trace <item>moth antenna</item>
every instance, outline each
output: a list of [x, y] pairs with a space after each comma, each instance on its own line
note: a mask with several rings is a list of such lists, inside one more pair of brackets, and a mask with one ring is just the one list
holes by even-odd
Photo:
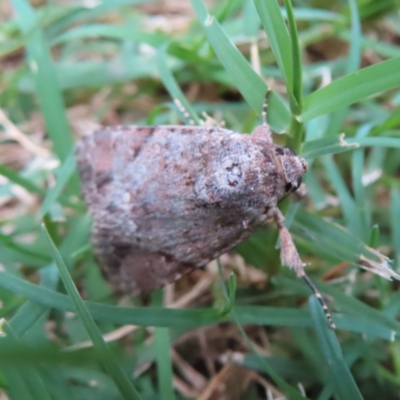
[[324, 299], [321, 294], [307, 274], [303, 270], [297, 275], [304, 280], [311, 290], [314, 293], [322, 308], [329, 324], [332, 329], [336, 329], [336, 326], [333, 320], [326, 303]]
[[193, 120], [188, 112], [183, 105], [180, 100], [176, 98], [175, 100], [174, 98], [174, 102], [179, 111], [182, 115], [187, 122], [188, 120], [189, 125], [195, 126], [195, 121]]
[[263, 105], [262, 116], [262, 124], [264, 125], [268, 125], [267, 122], [267, 115], [268, 103], [271, 90], [270, 91], [269, 87], [266, 93], [265, 98]]

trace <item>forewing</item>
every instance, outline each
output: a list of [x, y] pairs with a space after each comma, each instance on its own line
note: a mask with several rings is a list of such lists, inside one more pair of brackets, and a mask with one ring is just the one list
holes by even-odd
[[265, 197], [266, 183], [258, 178], [262, 176], [252, 164], [253, 159], [262, 162], [269, 155], [261, 148], [258, 158], [253, 156], [255, 150], [247, 137], [225, 130], [216, 128], [162, 126], [154, 128], [124, 127], [101, 130], [82, 141], [77, 150], [77, 159], [82, 181], [82, 192], [94, 220], [93, 239], [100, 262], [111, 283], [119, 289], [133, 293], [152, 290], [174, 281], [194, 269], [203, 266], [248, 237], [265, 221], [270, 199]]

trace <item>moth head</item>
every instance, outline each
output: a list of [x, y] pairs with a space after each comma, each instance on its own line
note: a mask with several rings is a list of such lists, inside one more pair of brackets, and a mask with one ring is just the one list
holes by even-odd
[[291, 149], [285, 146], [275, 146], [275, 152], [280, 163], [282, 168], [284, 180], [285, 188], [285, 195], [296, 191], [300, 186], [302, 182], [302, 178], [303, 174], [307, 172], [308, 166], [306, 160], [297, 156]]

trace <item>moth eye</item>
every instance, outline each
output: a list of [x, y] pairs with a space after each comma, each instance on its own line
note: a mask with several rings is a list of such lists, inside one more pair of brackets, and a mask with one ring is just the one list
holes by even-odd
[[289, 193], [290, 192], [295, 192], [300, 186], [302, 182], [302, 177], [300, 176], [297, 180], [295, 185], [291, 185], [293, 184], [289, 182], [285, 185], [285, 192]]
[[283, 156], [284, 154], [284, 147], [276, 147], [275, 150], [276, 154], [279, 155]]

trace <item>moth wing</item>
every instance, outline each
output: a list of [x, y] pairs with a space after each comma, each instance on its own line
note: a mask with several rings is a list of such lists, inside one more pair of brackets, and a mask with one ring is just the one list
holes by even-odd
[[[127, 127], [108, 129], [97, 132], [78, 146], [77, 157], [82, 183], [82, 192], [94, 220], [93, 239], [100, 262], [112, 284], [122, 290], [137, 293], [158, 288], [176, 280], [193, 269], [201, 267], [247, 238], [260, 226], [259, 216], [264, 213], [265, 203], [261, 197], [255, 201], [254, 187], [265, 187], [257, 182], [258, 176], [250, 166], [247, 173], [240, 168], [249, 164], [249, 141], [242, 135], [218, 128], [160, 126], [155, 128]], [[241, 185], [250, 193], [243, 193], [235, 188]]]
[[[160, 166], [156, 165], [158, 159], [162, 163], [165, 158], [163, 152], [165, 141], [159, 140], [151, 145], [153, 153], [156, 147], [162, 150], [158, 158], [149, 153], [147, 142], [155, 134], [163, 139], [162, 128], [132, 127], [120, 127], [116, 128], [105, 128], [83, 139], [77, 146], [76, 156], [82, 183], [82, 193], [93, 219], [92, 240], [102, 268], [111, 284], [117, 289], [135, 294], [159, 288], [178, 279], [198, 267], [204, 265], [206, 261], [199, 264], [174, 258], [174, 246], [190, 246], [190, 240], [166, 244], [162, 237], [179, 236], [178, 231], [187, 221], [168, 223], [165, 219], [158, 216], [166, 211], [157, 210], [143, 198], [150, 195], [146, 192], [142, 197], [134, 197], [145, 187], [151, 189], [152, 185], [157, 184], [156, 174]], [[185, 135], [197, 134], [201, 127], [185, 127]], [[167, 127], [175, 130], [177, 134], [182, 127]], [[171, 215], [166, 219], [173, 221], [177, 216]], [[146, 207], [154, 209], [149, 213]]]

